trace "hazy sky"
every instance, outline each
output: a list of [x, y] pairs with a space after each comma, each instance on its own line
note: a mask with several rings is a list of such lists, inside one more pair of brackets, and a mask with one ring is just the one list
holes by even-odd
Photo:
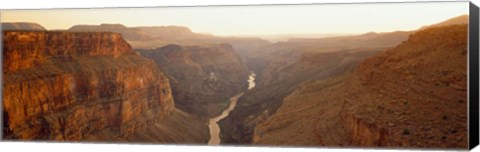
[[283, 34], [301, 34], [344, 33], [355, 34], [364, 33], [372, 31], [379, 32], [386, 32], [400, 30], [414, 30], [422, 26], [435, 23], [464, 14], [468, 14], [468, 2], [434, 2], [424, 3], [387, 3], [353, 4], [328, 4], [304, 5], [235, 6], [195, 7], [170, 7], [148, 8], [121, 8], [99, 9], [66, 9], [44, 10], [1, 10], [1, 22], [33, 22], [38, 23], [48, 29], [67, 29], [73, 25], [82, 24], [118, 23], [128, 26], [159, 26], [172, 25], [187, 26], [195, 32], [219, 35], [260, 35]]

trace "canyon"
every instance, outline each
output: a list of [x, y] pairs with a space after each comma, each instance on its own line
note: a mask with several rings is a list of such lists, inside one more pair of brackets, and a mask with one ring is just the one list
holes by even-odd
[[467, 23], [464, 15], [440, 23], [421, 27], [414, 31], [373, 32], [357, 35], [320, 38], [293, 38], [273, 43], [256, 37], [225, 37], [193, 32], [189, 28], [180, 26], [146, 26], [128, 27], [121, 24], [76, 25], [65, 31], [48, 31], [36, 23], [1, 23], [9, 29], [3, 32], [3, 139], [17, 140], [102, 141], [108, 142], [230, 145], [295, 146], [405, 147], [424, 148], [464, 148], [467, 144], [466, 85]]
[[[70, 91], [61, 97], [52, 97], [48, 94], [38, 102], [65, 102], [60, 109], [45, 109], [37, 104], [28, 105], [26, 100], [35, 89], [30, 88], [5, 91], [4, 106], [4, 125], [5, 139], [14, 139], [86, 141], [130, 142], [155, 143], [205, 143], [209, 140], [208, 131], [208, 118], [219, 114], [229, 104], [227, 98], [248, 88], [245, 81], [248, 76], [244, 64], [230, 44], [222, 43], [218, 44], [186, 45], [169, 45], [155, 49], [139, 49], [133, 50], [128, 41], [141, 40], [138, 35], [145, 32], [139, 32], [118, 24], [103, 24], [99, 26], [75, 26], [66, 31], [32, 32], [26, 25], [12, 31], [6, 31], [4, 35], [4, 49], [9, 51], [4, 52], [3, 69], [7, 80], [11, 77], [23, 79], [10, 81], [3, 87], [22, 81], [30, 80], [35, 78], [42, 82], [49, 84], [65, 85], [62, 91]], [[114, 92], [117, 87], [124, 90], [126, 83], [142, 86], [154, 85], [155, 81], [147, 81], [142, 78], [149, 75], [156, 75], [161, 81], [162, 88], [158, 92], [147, 89], [147, 93], [126, 90], [97, 97], [93, 95], [83, 102], [84, 94], [76, 95], [77, 87], [82, 86], [86, 93], [97, 92], [101, 93]], [[64, 134], [65, 128], [69, 128], [73, 124], [57, 124], [53, 127], [53, 121], [60, 120], [72, 123], [80, 117], [85, 117], [89, 123], [75, 124], [75, 138]], [[15, 110], [26, 106], [42, 111], [24, 119], [11, 116], [21, 111]], [[74, 76], [61, 83], [56, 81], [44, 80], [45, 75], [53, 76], [58, 73], [66, 73]], [[135, 124], [105, 123], [106, 119], [110, 119], [120, 113], [126, 113], [118, 116], [119, 121], [131, 121]], [[161, 96], [167, 104], [162, 103], [160, 107], [150, 107], [150, 103], [156, 101], [150, 97]], [[25, 127], [12, 124], [12, 120], [25, 122], [30, 121], [42, 121]], [[129, 75], [118, 78], [116, 69], [128, 67]], [[98, 88], [89, 88], [89, 81], [99, 81]], [[103, 114], [93, 113], [97, 111], [110, 112], [111, 116], [100, 119]], [[19, 92], [24, 95], [26, 99], [13, 99]], [[98, 121], [104, 125], [97, 128], [89, 128]], [[140, 70], [144, 62], [148, 63], [147, 72]], [[12, 104], [21, 100], [25, 102], [25, 106], [21, 104]], [[104, 102], [120, 105], [105, 106]], [[29, 85], [35, 85], [36, 81], [29, 81]], [[82, 100], [77, 102], [77, 96], [82, 96]], [[124, 127], [119, 134], [117, 127]], [[32, 128], [37, 132], [21, 129]], [[51, 91], [52, 86], [42, 90]], [[31, 73], [36, 73], [30, 77], [25, 77]], [[126, 101], [116, 101], [127, 97]], [[123, 102], [130, 104], [125, 108]], [[32, 112], [24, 110], [25, 115]], [[89, 72], [95, 76], [88, 77]], [[143, 100], [147, 103], [136, 103]], [[132, 120], [121, 120], [125, 117]], [[136, 98], [128, 99], [129, 95]], [[52, 114], [56, 118], [49, 118]], [[129, 38], [124, 40], [123, 35]], [[109, 72], [104, 75], [103, 71]]]
[[171, 44], [157, 49], [138, 50], [142, 55], [153, 60], [163, 69], [170, 80], [176, 105], [176, 107], [186, 112], [199, 116], [210, 117], [218, 115], [228, 106], [228, 99], [232, 96], [241, 92], [246, 89], [247, 85], [245, 82], [248, 76], [248, 72], [244, 64], [231, 45], [223, 43], [223, 44], [198, 45], [192, 46]]
[[[194, 117], [175, 109], [170, 84], [168, 79], [153, 61], [141, 56], [134, 52], [128, 43], [118, 33], [102, 32], [50, 32], [28, 31], [3, 31], [3, 82], [3, 139], [41, 140], [92, 141], [137, 140], [133, 138], [147, 129], [152, 129], [161, 135], [159, 139], [142, 138], [148, 142], [160, 140], [167, 142], [176, 142], [175, 138], [170, 137], [180, 133], [189, 135], [202, 133], [198, 130], [208, 133], [208, 128], [200, 126], [195, 130], [178, 127], [174, 123], [180, 121], [185, 125], [202, 124]], [[208, 139], [201, 137], [192, 139], [194, 143], [204, 142]], [[171, 126], [168, 129], [150, 126]], [[179, 118], [178, 120], [165, 119], [166, 117]], [[175, 132], [168, 137], [168, 132]]]
[[[415, 34], [426, 33], [423, 28], [415, 31], [384, 33], [369, 33], [357, 36], [332, 38], [312, 39], [295, 39], [285, 42], [280, 42], [264, 48], [270, 52], [258, 56], [266, 61], [257, 79], [257, 87], [252, 91], [248, 91], [239, 99], [237, 107], [228, 117], [220, 122], [222, 131], [222, 143], [227, 144], [244, 144], [290, 146], [357, 146], [426, 147], [463, 148], [467, 145], [465, 136], [466, 117], [465, 74], [466, 32], [460, 28], [446, 28], [445, 26], [453, 25], [465, 27], [465, 17], [461, 16], [431, 26], [427, 28], [430, 34]], [[412, 85], [424, 81], [430, 76], [432, 82], [438, 79], [447, 79], [438, 75], [427, 75], [430, 70], [411, 68], [395, 69], [395, 71], [408, 71], [405, 79], [398, 74], [381, 71], [374, 74], [393, 76], [385, 80], [372, 78], [368, 80], [376, 83], [382, 88], [374, 89], [381, 93], [359, 87], [366, 96], [376, 96], [376, 98], [358, 99], [351, 97], [359, 93], [345, 94], [355, 88], [348, 78], [353, 76], [359, 68], [367, 70], [376, 71], [378, 67], [364, 67], [365, 63], [379, 54], [386, 56], [392, 56], [396, 61], [407, 60], [411, 62], [420, 62], [415, 58], [420, 56], [419, 52], [428, 52], [429, 49], [446, 51], [441, 53], [436, 52], [422, 57], [421, 61], [431, 61], [419, 65], [437, 66], [443, 57], [454, 65], [448, 66], [438, 66], [437, 70], [444, 69], [459, 90], [454, 89], [444, 90], [438, 81], [435, 86], [428, 86], [431, 92], [420, 92], [405, 98], [401, 92], [390, 92], [391, 96], [387, 98], [388, 89], [410, 90], [414, 89], [418, 91], [421, 87]], [[397, 103], [401, 100], [413, 110], [405, 109], [394, 112], [398, 114], [421, 112], [423, 121], [407, 122], [417, 118], [419, 114], [404, 116], [399, 121], [397, 116], [388, 116], [376, 110], [386, 110], [384, 100], [392, 100]], [[381, 121], [390, 127], [400, 125], [412, 127], [391, 131], [373, 122]], [[393, 142], [388, 140], [397, 139], [402, 139], [403, 136], [391, 136], [386, 132], [399, 132], [411, 138]], [[393, 82], [401, 82], [400, 78], [404, 82], [406, 78], [413, 82], [409, 85], [397, 84], [388, 86], [379, 84]], [[430, 99], [432, 94], [443, 99], [449, 95], [457, 98], [446, 102]], [[450, 111], [452, 116], [442, 116], [424, 115], [429, 113], [440, 114], [431, 111]], [[401, 52], [408, 52], [408, 56], [395, 56], [391, 49]], [[444, 33], [438, 34], [431, 29], [435, 27], [443, 27]], [[339, 113], [346, 109], [362, 112], [356, 113]], [[463, 52], [459, 54], [444, 54], [449, 51]], [[445, 122], [455, 123], [454, 127], [447, 127]], [[297, 96], [299, 90], [307, 90], [304, 94]], [[421, 124], [427, 121], [435, 119], [435, 123]], [[432, 135], [421, 134], [419, 130], [426, 131]], [[346, 84], [342, 89], [335, 88], [341, 84]], [[384, 43], [378, 43], [378, 39], [385, 39]], [[415, 74], [426, 74], [420, 77], [414, 77]], [[420, 124], [425, 125], [420, 128], [413, 127]], [[370, 105], [369, 110], [364, 110], [366, 105]], [[358, 45], [359, 41], [369, 45]], [[357, 54], [349, 56], [347, 52]], [[386, 64], [381, 62], [374, 65], [381, 65]], [[428, 99], [428, 101], [417, 101], [423, 99]], [[358, 120], [358, 116], [362, 116], [362, 120]], [[390, 109], [386, 113], [395, 111]], [[306, 88], [315, 84], [315, 87]], [[342, 104], [347, 101], [351, 104]], [[434, 127], [436, 124], [443, 127]], [[417, 139], [424, 142], [415, 142]], [[338, 94], [331, 98], [332, 94]], [[260, 56], [271, 56], [266, 58]], [[449, 106], [456, 110], [451, 110]]]
[[[221, 129], [223, 133], [221, 135], [222, 141], [226, 144], [239, 144], [250, 143], [253, 138], [253, 130], [256, 125], [263, 121], [276, 112], [276, 110], [282, 103], [283, 98], [303, 83], [307, 83], [316, 79], [323, 79], [341, 74], [354, 68], [357, 62], [365, 58], [370, 56], [379, 51], [378, 49], [361, 50], [330, 52], [296, 52], [286, 53], [281, 56], [277, 56], [273, 58], [263, 71], [257, 75], [256, 82], [256, 87], [250, 90], [246, 91], [244, 95], [238, 99], [238, 106], [232, 111], [228, 117], [220, 121]], [[295, 59], [295, 55], [298, 55], [297, 59]]]
[[[244, 93], [240, 93], [230, 98], [230, 103], [227, 109], [226, 109], [219, 115], [214, 117], [209, 120], [210, 138], [209, 142], [207, 143], [210, 145], [219, 145], [221, 141], [220, 140], [220, 128], [218, 124], [218, 122], [228, 116], [231, 111], [236, 107], [239, 96], [240, 98], [243, 94]], [[248, 88], [247, 89], [249, 90], [255, 87], [255, 76], [257, 76], [253, 73], [251, 73], [248, 80], [247, 79], [248, 84]]]

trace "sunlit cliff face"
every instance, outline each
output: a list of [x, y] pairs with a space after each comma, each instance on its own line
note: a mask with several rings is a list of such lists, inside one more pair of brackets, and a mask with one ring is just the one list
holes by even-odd
[[143, 128], [164, 118], [173, 111], [174, 105], [168, 79], [160, 71], [154, 62], [134, 53], [129, 44], [117, 33], [103, 32], [89, 33], [51, 32], [27, 31], [8, 31], [3, 33], [3, 53], [5, 58], [3, 66], [3, 96], [2, 103], [4, 119], [3, 139], [41, 140], [83, 140], [100, 132], [109, 132], [110, 139], [128, 135], [139, 128]]

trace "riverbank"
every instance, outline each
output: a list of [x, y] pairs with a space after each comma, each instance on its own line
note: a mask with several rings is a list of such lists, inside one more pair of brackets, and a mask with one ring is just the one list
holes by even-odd
[[[241, 93], [236, 95], [230, 98], [230, 103], [227, 109], [226, 109], [218, 116], [214, 117], [209, 120], [209, 125], [208, 125], [210, 133], [210, 139], [208, 142], [209, 145], [219, 145], [220, 143], [220, 136], [219, 138], [220, 132], [220, 128], [218, 124], [218, 122], [228, 116], [230, 112], [234, 109], [237, 104], [237, 100], [244, 94], [243, 92]], [[249, 90], [255, 87], [255, 73], [251, 73], [247, 81], [248, 83], [248, 90]]]

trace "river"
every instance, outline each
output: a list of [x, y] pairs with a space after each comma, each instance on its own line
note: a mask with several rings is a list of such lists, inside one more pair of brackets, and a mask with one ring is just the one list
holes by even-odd
[[[208, 125], [210, 133], [210, 139], [208, 142], [209, 145], [219, 145], [220, 143], [220, 129], [218, 123], [218, 122], [228, 116], [230, 112], [234, 109], [237, 103], [238, 98], [242, 96], [244, 94], [243, 92], [241, 93], [236, 95], [230, 98], [230, 103], [228, 107], [219, 115], [210, 119], [209, 121], [209, 125]], [[248, 90], [254, 88], [255, 86], [255, 73], [251, 73], [247, 81], [248, 83]]]

